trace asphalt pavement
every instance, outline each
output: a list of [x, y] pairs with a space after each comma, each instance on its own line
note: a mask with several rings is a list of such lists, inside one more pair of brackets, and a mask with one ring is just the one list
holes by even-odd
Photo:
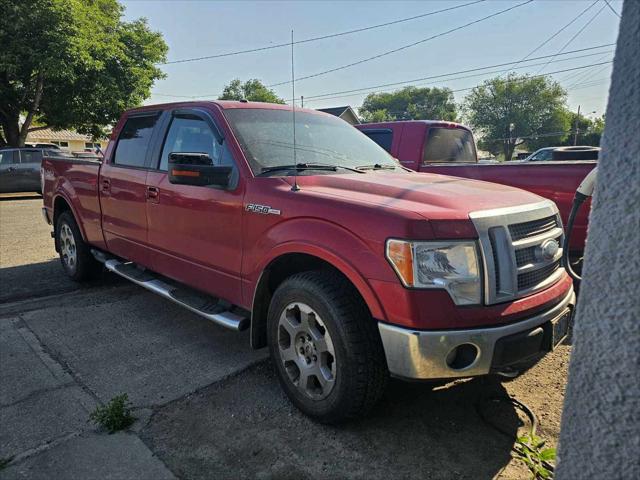
[[[299, 414], [282, 393], [265, 350], [251, 351], [247, 333], [238, 334], [224, 329], [138, 287], [106, 274], [91, 285], [78, 285], [65, 278], [46, 225], [40, 216], [41, 199], [0, 199], [0, 479], [151, 479], [270, 478], [274, 479], [327, 478], [524, 478], [528, 471], [510, 456], [513, 440], [482, 420], [477, 411], [479, 401], [490, 396], [516, 395], [542, 414], [540, 433], [555, 442], [562, 399], [569, 347], [562, 347], [522, 377], [505, 385], [491, 378], [455, 381], [445, 384], [410, 384], [393, 380], [384, 400], [368, 418], [337, 427], [320, 425]], [[88, 421], [90, 412], [122, 392], [129, 395], [137, 421], [128, 430], [110, 435]], [[499, 428], [513, 436], [524, 424], [517, 411], [505, 404], [490, 415]]]

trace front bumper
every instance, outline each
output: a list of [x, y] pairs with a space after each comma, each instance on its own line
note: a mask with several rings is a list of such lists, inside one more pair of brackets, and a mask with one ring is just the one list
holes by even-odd
[[395, 376], [411, 379], [424, 379], [455, 378], [484, 375], [528, 359], [534, 354], [540, 354], [553, 348], [552, 332], [553, 328], [552, 322], [571, 314], [574, 309], [576, 298], [572, 287], [557, 305], [532, 317], [507, 325], [486, 328], [430, 331], [407, 329], [379, 322], [379, 328], [390, 373]]

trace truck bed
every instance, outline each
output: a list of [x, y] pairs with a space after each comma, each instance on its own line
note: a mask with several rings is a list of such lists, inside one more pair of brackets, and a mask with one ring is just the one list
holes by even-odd
[[99, 173], [101, 161], [90, 159], [49, 157], [45, 156], [42, 161], [43, 189], [43, 202], [51, 220], [56, 221], [53, 217], [54, 195], [62, 197], [75, 210], [76, 218], [84, 219], [79, 225], [86, 240], [95, 245], [102, 245], [104, 241], [101, 228], [101, 213], [98, 188]]

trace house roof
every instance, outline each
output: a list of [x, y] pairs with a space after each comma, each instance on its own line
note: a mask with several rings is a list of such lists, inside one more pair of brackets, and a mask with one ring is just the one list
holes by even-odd
[[29, 132], [27, 136], [27, 141], [39, 140], [56, 141], [91, 141], [92, 139], [90, 136], [70, 130], [55, 130], [47, 128], [45, 129]]
[[350, 106], [343, 106], [339, 107], [321, 108], [317, 110], [339, 117], [343, 114], [343, 113], [351, 108]]

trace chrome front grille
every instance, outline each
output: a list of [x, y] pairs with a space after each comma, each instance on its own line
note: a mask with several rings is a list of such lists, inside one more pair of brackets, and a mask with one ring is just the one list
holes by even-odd
[[549, 231], [557, 227], [557, 219], [555, 215], [545, 218], [516, 224], [508, 226], [511, 237], [514, 241], [544, 233]]
[[[562, 253], [563, 230], [557, 208], [553, 202], [545, 201], [536, 204], [485, 211], [471, 212], [470, 217], [478, 231], [482, 253], [485, 278], [485, 304], [493, 304], [508, 301], [525, 296], [548, 287], [560, 279], [563, 269], [560, 265]], [[555, 246], [560, 247], [553, 253]]]

